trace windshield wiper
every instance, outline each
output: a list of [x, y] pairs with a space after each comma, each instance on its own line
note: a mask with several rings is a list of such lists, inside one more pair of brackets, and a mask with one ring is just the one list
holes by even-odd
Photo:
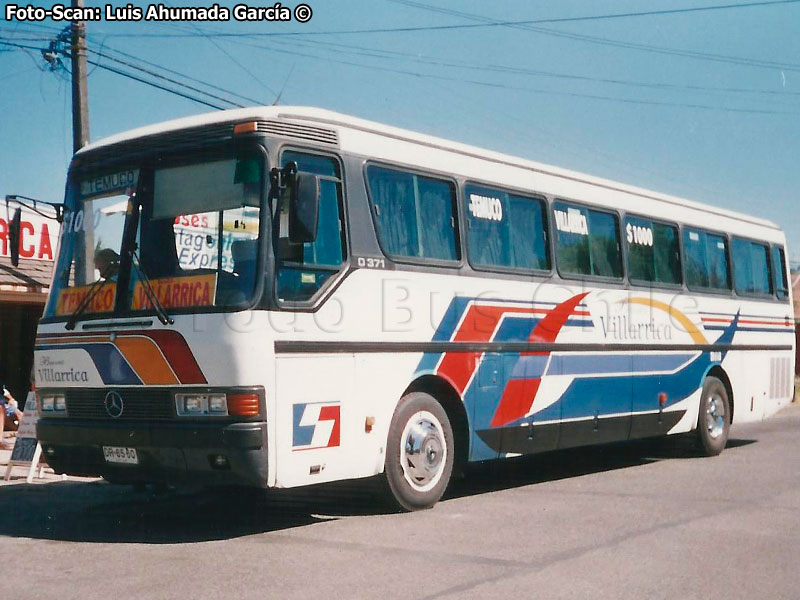
[[141, 262], [134, 247], [131, 251], [132, 264], [137, 273], [146, 294], [153, 306], [160, 322], [164, 325], [170, 325], [174, 324], [174, 319], [169, 315], [152, 287], [150, 279], [141, 266]]
[[113, 274], [109, 268], [103, 276], [93, 283], [87, 293], [74, 312], [70, 316], [65, 325], [66, 330], [73, 330], [75, 327], [78, 319], [85, 311], [89, 306], [94, 298], [108, 281]]

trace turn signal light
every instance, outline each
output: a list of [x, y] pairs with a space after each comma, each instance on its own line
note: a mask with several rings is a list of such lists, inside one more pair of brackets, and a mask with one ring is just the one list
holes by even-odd
[[259, 396], [256, 394], [227, 394], [227, 401], [228, 414], [232, 416], [257, 416], [259, 413]]
[[258, 124], [256, 120], [251, 122], [239, 123], [234, 126], [234, 135], [249, 133], [253, 133], [257, 131]]

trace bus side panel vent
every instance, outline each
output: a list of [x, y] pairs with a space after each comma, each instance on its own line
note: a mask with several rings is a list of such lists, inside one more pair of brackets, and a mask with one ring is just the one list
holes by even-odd
[[770, 399], [774, 399], [791, 397], [792, 393], [791, 368], [791, 359], [784, 357], [774, 357], [770, 359], [770, 380], [769, 395]]
[[265, 120], [267, 121], [258, 121], [257, 127], [257, 131], [260, 132], [283, 137], [298, 139], [329, 145], [338, 146], [338, 135], [335, 130], [303, 124], [292, 123], [281, 121]]

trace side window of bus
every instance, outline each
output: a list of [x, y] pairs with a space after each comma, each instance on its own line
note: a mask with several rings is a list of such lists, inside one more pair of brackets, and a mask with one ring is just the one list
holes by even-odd
[[756, 242], [734, 238], [732, 244], [734, 287], [736, 292], [741, 294], [772, 295], [772, 284], [770, 276], [770, 264], [767, 246]]
[[771, 251], [773, 269], [772, 269], [774, 280], [774, 286], [776, 290], [776, 294], [779, 299], [785, 300], [789, 297], [788, 284], [786, 270], [785, 251], [781, 246], [773, 245]]
[[684, 232], [684, 244], [687, 284], [691, 289], [704, 290], [731, 290], [729, 273], [727, 245], [726, 239], [722, 236], [687, 228]]
[[393, 169], [371, 165], [367, 169], [367, 181], [377, 225], [378, 235], [383, 250], [391, 257], [453, 261], [460, 260], [456, 222], [456, 200], [455, 187], [451, 182]]
[[678, 230], [677, 226], [663, 224], [636, 217], [627, 217], [625, 221], [625, 235], [627, 243], [627, 254], [630, 281], [675, 285], [679, 285], [681, 280], [680, 254], [678, 240]]
[[480, 267], [494, 267], [533, 270], [549, 270], [550, 266], [547, 249], [545, 205], [544, 200], [510, 194], [495, 189], [469, 185], [465, 189], [465, 199], [468, 228], [468, 256], [471, 264]]
[[280, 205], [280, 228], [278, 246], [277, 294], [280, 301], [308, 301], [334, 275], [339, 272], [345, 256], [341, 175], [338, 161], [331, 157], [285, 150], [281, 157], [281, 167], [293, 161], [297, 163], [299, 171], [313, 173], [320, 177], [320, 205], [316, 239], [313, 243], [291, 244], [288, 238], [288, 205]]
[[611, 213], [570, 205], [558, 201], [554, 206], [557, 258], [560, 272], [569, 275], [599, 276], [618, 279], [622, 277], [622, 266], [617, 216]]

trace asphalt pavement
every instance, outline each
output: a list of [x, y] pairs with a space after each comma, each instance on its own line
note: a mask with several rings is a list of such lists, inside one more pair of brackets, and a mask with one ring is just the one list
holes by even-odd
[[0, 485], [0, 549], [7, 562], [1, 589], [4, 598], [112, 599], [137, 598], [314, 598], [444, 598], [709, 599], [800, 598], [800, 406], [794, 404], [766, 422], [733, 427], [727, 450], [717, 458], [699, 458], [684, 441], [649, 441], [573, 450], [476, 466], [431, 510], [408, 514], [392, 513], [380, 500], [377, 482], [344, 482], [300, 490], [253, 494], [239, 490], [197, 491], [178, 490], [156, 491], [114, 486], [100, 480], [47, 478], [27, 485], [21, 468], [10, 484]]

